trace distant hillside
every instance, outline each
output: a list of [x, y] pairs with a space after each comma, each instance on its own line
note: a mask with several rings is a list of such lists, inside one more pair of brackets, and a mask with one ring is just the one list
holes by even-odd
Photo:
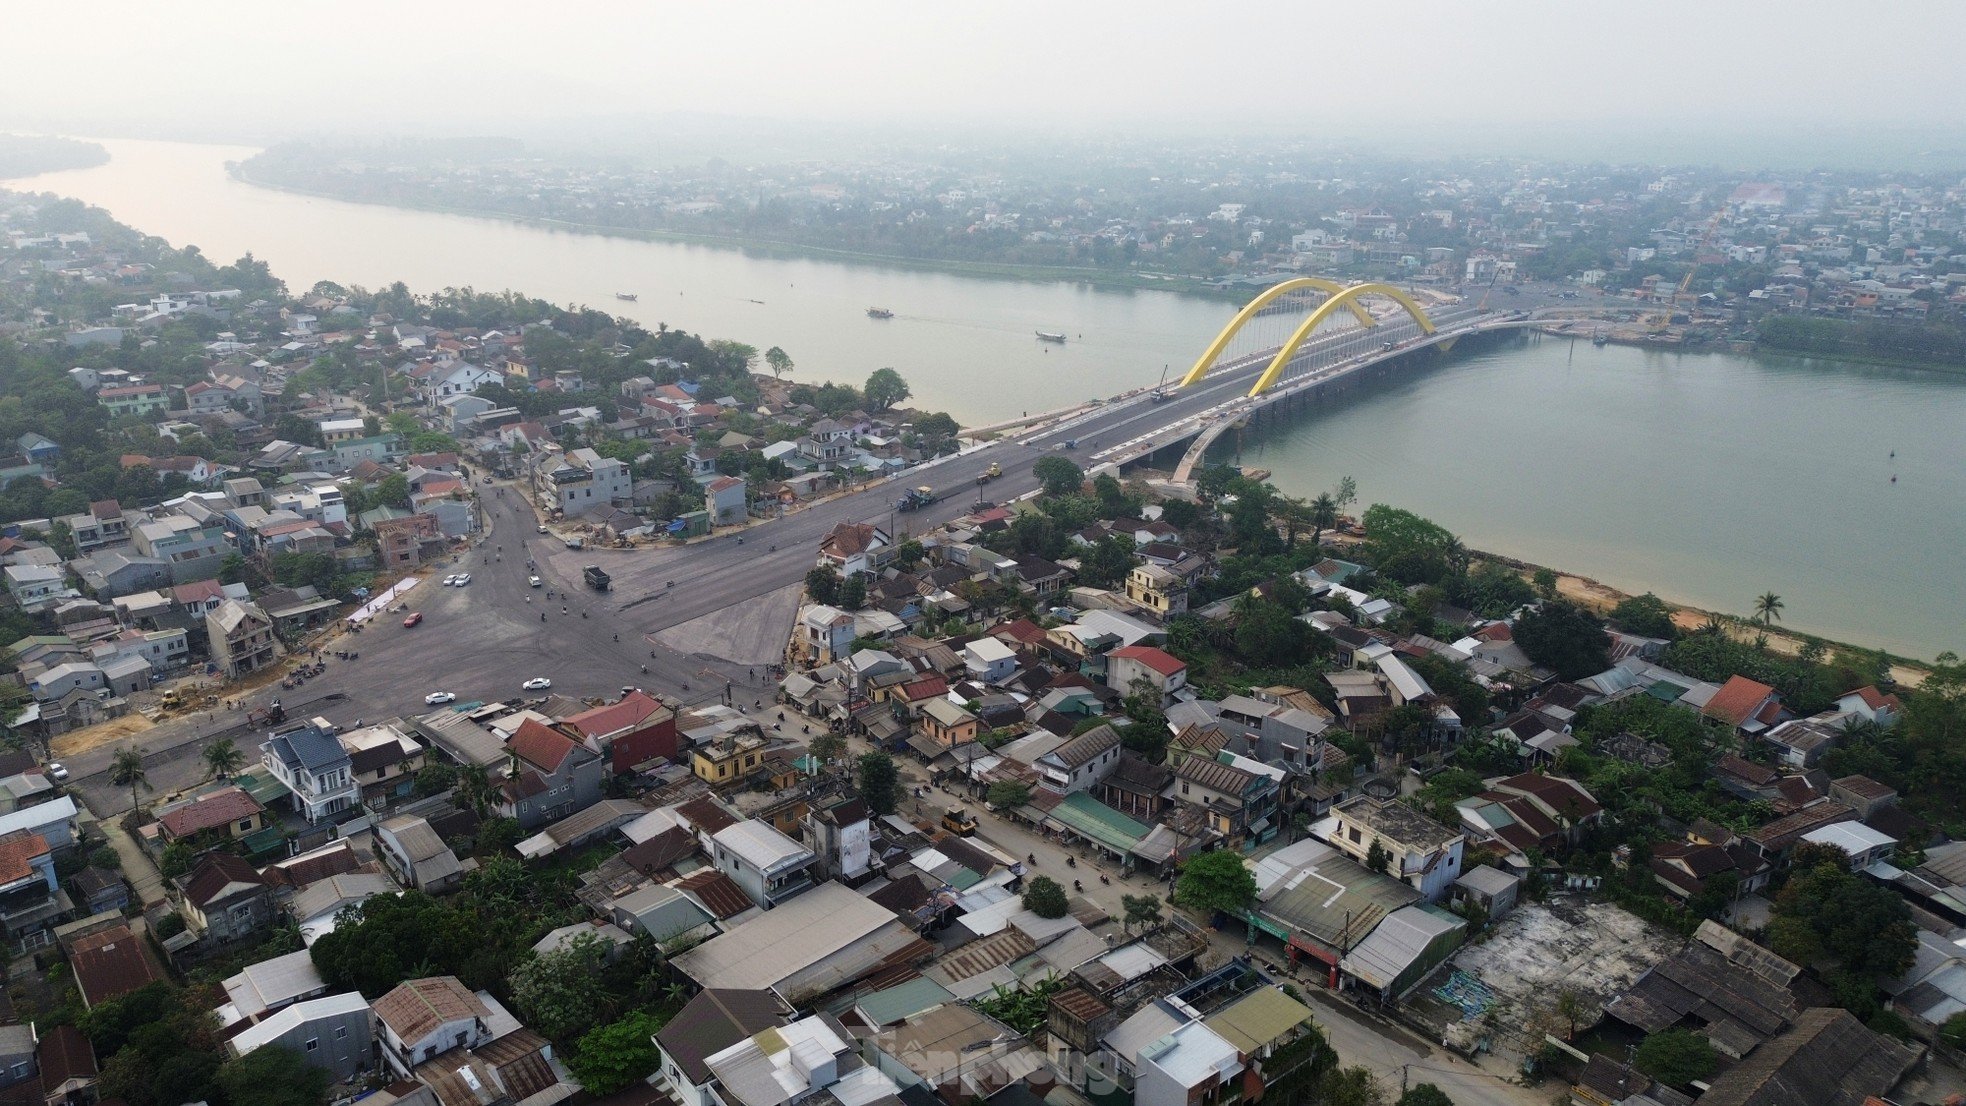
[[109, 159], [108, 152], [98, 144], [63, 138], [23, 136], [0, 134], [0, 179], [24, 177], [62, 170], [86, 168], [106, 163]]

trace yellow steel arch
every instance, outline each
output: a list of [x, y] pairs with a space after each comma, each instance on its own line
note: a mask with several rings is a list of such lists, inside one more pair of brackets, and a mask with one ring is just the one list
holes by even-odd
[[[1216, 359], [1241, 328], [1272, 302], [1289, 293], [1309, 289], [1321, 290], [1336, 297], [1347, 287], [1335, 281], [1314, 277], [1299, 277], [1286, 280], [1263, 291], [1242, 308], [1223, 329], [1180, 383], [1182, 387], [1190, 386], [1203, 378]], [[1349, 307], [1362, 326], [1376, 325], [1369, 312], [1355, 303], [1347, 301]]]
[[1327, 319], [1340, 308], [1349, 307], [1356, 313], [1359, 309], [1354, 301], [1365, 295], [1381, 295], [1392, 299], [1403, 307], [1425, 333], [1431, 334], [1437, 329], [1416, 301], [1396, 287], [1381, 283], [1362, 283], [1345, 288], [1314, 310], [1283, 345], [1248, 393], [1251, 398], [1259, 396], [1275, 384], [1302, 343]]

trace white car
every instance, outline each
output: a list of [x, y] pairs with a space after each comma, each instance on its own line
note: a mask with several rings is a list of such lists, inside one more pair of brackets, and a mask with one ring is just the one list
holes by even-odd
[[537, 525], [537, 533], [542, 535], [550, 532], [548, 527], [543, 524]]
[[46, 775], [51, 779], [57, 782], [66, 781], [71, 773], [60, 762], [49, 762], [45, 768]]
[[552, 687], [552, 679], [544, 677], [536, 677], [526, 680], [522, 685], [523, 690], [544, 690]]
[[449, 587], [455, 585], [458, 580], [458, 576], [454, 575], [447, 575], [441, 582], [441, 586]]
[[424, 702], [428, 705], [439, 705], [451, 703], [456, 700], [455, 694], [445, 691], [437, 691], [424, 696]]
[[455, 585], [459, 587], [463, 587], [469, 584], [472, 578], [470, 573], [460, 573], [455, 578]]
[[538, 588], [542, 586], [542, 581], [540, 577], [535, 574], [529, 577], [529, 587]]

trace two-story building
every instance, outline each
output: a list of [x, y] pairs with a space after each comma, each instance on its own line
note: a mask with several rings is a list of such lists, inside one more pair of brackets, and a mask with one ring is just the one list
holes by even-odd
[[171, 584], [176, 585], [217, 577], [225, 556], [233, 550], [222, 525], [200, 521], [184, 515], [174, 515], [138, 524], [130, 533], [131, 545], [138, 554], [164, 562], [168, 567]]
[[764, 769], [766, 753], [772, 744], [758, 732], [729, 733], [717, 739], [698, 746], [692, 751], [692, 770], [694, 775], [716, 789], [723, 790], [736, 786]]
[[1238, 846], [1257, 844], [1275, 835], [1279, 827], [1280, 770], [1262, 771], [1263, 766], [1227, 753], [1214, 759], [1188, 755], [1173, 766], [1166, 794], [1175, 804], [1200, 808], [1210, 830], [1226, 843]]
[[[1377, 870], [1416, 889], [1427, 902], [1436, 902], [1460, 875], [1465, 835], [1451, 830], [1404, 803], [1361, 795], [1333, 807], [1330, 817], [1313, 828], [1324, 841], [1362, 865]], [[1379, 868], [1374, 868], [1375, 851], [1382, 860]]]
[[873, 571], [885, 565], [890, 556], [891, 538], [884, 529], [871, 523], [841, 523], [836, 525], [820, 543], [820, 558], [831, 565], [842, 578]]
[[1186, 664], [1158, 647], [1144, 645], [1133, 645], [1115, 649], [1107, 654], [1107, 685], [1122, 694], [1133, 694], [1137, 686], [1144, 685], [1159, 694], [1161, 706], [1166, 707], [1174, 702], [1177, 693], [1186, 687]]
[[811, 870], [817, 860], [813, 852], [761, 820], [745, 820], [720, 829], [712, 837], [712, 858], [717, 867], [741, 887], [756, 906], [769, 909], [811, 888], [813, 883]]
[[374, 830], [378, 854], [394, 878], [403, 886], [435, 895], [450, 889], [463, 877], [463, 865], [428, 820], [420, 815], [400, 815], [379, 823]]
[[952, 749], [977, 739], [981, 729], [981, 720], [964, 708], [952, 702], [946, 696], [929, 700], [922, 708], [917, 720], [924, 738], [941, 749]]
[[506, 777], [500, 788], [498, 808], [500, 815], [513, 818], [528, 832], [593, 805], [605, 795], [608, 764], [569, 735], [530, 718], [514, 732], [505, 749], [509, 755]]
[[486, 1003], [451, 975], [408, 980], [376, 1000], [373, 1005], [375, 1036], [383, 1059], [399, 1079], [410, 1079], [417, 1066], [453, 1049], [481, 1047], [494, 1039], [489, 1023], [493, 1015]]
[[130, 417], [140, 418], [169, 410], [169, 397], [165, 388], [160, 384], [143, 383], [112, 387], [105, 387], [97, 392], [97, 403], [106, 409], [111, 419]]
[[1093, 788], [1114, 770], [1122, 754], [1122, 743], [1118, 733], [1111, 725], [1101, 724], [1073, 738], [1037, 759], [1033, 764], [1043, 788], [1062, 796]]
[[176, 881], [181, 911], [190, 929], [206, 942], [221, 943], [239, 940], [258, 932], [272, 921], [275, 913], [271, 891], [260, 874], [243, 858], [234, 853], [215, 851], [203, 855], [189, 873]]
[[1167, 568], [1149, 563], [1138, 565], [1130, 570], [1125, 582], [1125, 594], [1128, 599], [1164, 621], [1187, 611], [1189, 587], [1184, 579]]
[[263, 764], [289, 791], [293, 808], [310, 823], [334, 820], [335, 816], [361, 804], [361, 789], [355, 778], [351, 759], [334, 734], [308, 722], [276, 732], [261, 748]]
[[9, 941], [24, 942], [61, 920], [66, 913], [55, 872], [52, 850], [46, 837], [30, 830], [17, 830], [0, 837], [0, 930]]
[[744, 478], [739, 476], [720, 476], [709, 481], [704, 487], [704, 509], [713, 525], [731, 525], [743, 523], [748, 518], [748, 485]]

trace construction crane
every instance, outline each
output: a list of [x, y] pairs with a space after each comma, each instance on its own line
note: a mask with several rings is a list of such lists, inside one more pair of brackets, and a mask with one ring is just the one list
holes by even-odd
[[1672, 313], [1679, 303], [1686, 299], [1692, 282], [1699, 268], [1699, 259], [1711, 242], [1722, 217], [1722, 212], [1716, 212], [1710, 219], [1700, 240], [1692, 253], [1692, 257], [1685, 273], [1665, 311], [1652, 317], [1649, 328], [1655, 333], [1666, 329], [1670, 323]]

